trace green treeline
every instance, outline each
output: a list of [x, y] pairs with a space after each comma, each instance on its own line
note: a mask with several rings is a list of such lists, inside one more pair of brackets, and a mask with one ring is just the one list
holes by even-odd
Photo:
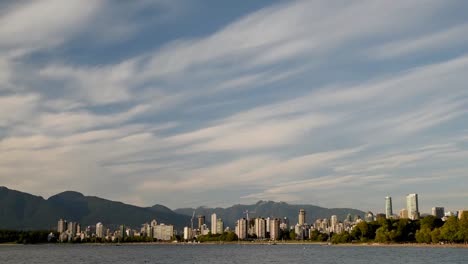
[[468, 243], [468, 215], [459, 220], [456, 216], [449, 217], [444, 223], [441, 219], [436, 218], [432, 216], [428, 216], [420, 220], [399, 219], [399, 220], [382, 219], [370, 223], [364, 222], [360, 222], [354, 227], [350, 233], [346, 232], [338, 234], [333, 234], [331, 238], [332, 243], [368, 242], [387, 243], [427, 243], [425, 244], [445, 242], [446, 243]]
[[54, 237], [49, 237], [50, 231], [27, 231], [5, 230], [0, 230], [0, 243], [7, 243], [28, 244], [45, 243], [52, 242], [56, 242], [56, 237], [58, 237], [58, 234], [54, 233]]
[[222, 234], [211, 234], [211, 232], [208, 233], [208, 235], [199, 236], [197, 237], [197, 241], [202, 242], [214, 242], [219, 241], [228, 242], [237, 241], [238, 239], [238, 237], [234, 232], [230, 231], [229, 232], [225, 232]]

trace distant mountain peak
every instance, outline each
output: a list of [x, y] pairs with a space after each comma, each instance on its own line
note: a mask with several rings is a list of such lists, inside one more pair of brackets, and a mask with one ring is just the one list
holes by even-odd
[[63, 200], [72, 200], [82, 198], [85, 196], [83, 194], [75, 191], [65, 191], [50, 197], [48, 200], [54, 200], [58, 199]]

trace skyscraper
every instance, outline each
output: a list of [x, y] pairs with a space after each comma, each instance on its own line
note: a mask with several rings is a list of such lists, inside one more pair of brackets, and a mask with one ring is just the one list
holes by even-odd
[[104, 236], [104, 228], [103, 224], [99, 222], [99, 223], [96, 224], [96, 237], [101, 238], [105, 237]]
[[335, 231], [337, 224], [338, 226], [338, 219], [337, 215], [332, 215], [330, 219], [330, 224], [332, 232], [336, 232], [336, 229]]
[[407, 207], [408, 213], [408, 217], [413, 220], [419, 219], [419, 213], [418, 198], [418, 194], [408, 194], [406, 197]]
[[266, 236], [266, 220], [263, 218], [256, 218], [255, 221], [255, 233], [259, 239], [267, 237]]
[[224, 223], [221, 218], [217, 218], [216, 225], [216, 234], [223, 234], [224, 230]]
[[289, 230], [290, 226], [289, 225], [289, 219], [287, 217], [283, 217], [285, 218], [281, 219], [280, 228], [283, 230]]
[[393, 216], [392, 203], [392, 198], [390, 196], [386, 196], [388, 197], [385, 197], [385, 208], [386, 218], [388, 219], [392, 217]]
[[441, 219], [442, 218], [444, 217], [445, 212], [444, 207], [433, 207], [432, 210], [432, 215], [436, 217]]
[[247, 237], [247, 227], [248, 223], [246, 218], [241, 218], [243, 219], [239, 219], [236, 224], [236, 233], [239, 239], [242, 240], [246, 239]]
[[300, 209], [299, 211], [298, 222], [299, 225], [304, 225], [306, 221], [305, 220], [305, 211], [304, 209]]
[[66, 231], [67, 222], [65, 220], [61, 219], [58, 222], [57, 228], [57, 232], [60, 233], [62, 233]]
[[205, 216], [203, 215], [199, 215], [198, 218], [198, 227], [200, 230], [205, 223]]
[[269, 231], [270, 235], [270, 239], [273, 240], [277, 240], [279, 239], [280, 227], [280, 220], [276, 218], [269, 220], [270, 224], [270, 229]]
[[213, 234], [217, 234], [217, 227], [216, 229], [217, 223], [217, 217], [215, 213], [214, 212], [211, 216], [211, 233]]

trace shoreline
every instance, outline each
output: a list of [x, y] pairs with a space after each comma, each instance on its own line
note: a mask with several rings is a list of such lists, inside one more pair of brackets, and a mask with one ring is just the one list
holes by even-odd
[[0, 246], [23, 246], [46, 245], [71, 246], [77, 245], [96, 246], [121, 246], [144, 245], [154, 245], [152, 246], [161, 245], [188, 246], [219, 245], [264, 245], [268, 246], [273, 245], [310, 245], [330, 247], [410, 247], [433, 248], [468, 248], [468, 244], [430, 244], [408, 243], [353, 243], [335, 244], [331, 244], [320, 242], [278, 242], [274, 243], [264, 242], [255, 242], [241, 241], [239, 242], [221, 242], [223, 243], [215, 242], [193, 243], [177, 242], [179, 243], [167, 242], [150, 242], [146, 243], [142, 242], [128, 243], [123, 243], [119, 244], [115, 243], [54, 243], [25, 244], [5, 243], [0, 243]]

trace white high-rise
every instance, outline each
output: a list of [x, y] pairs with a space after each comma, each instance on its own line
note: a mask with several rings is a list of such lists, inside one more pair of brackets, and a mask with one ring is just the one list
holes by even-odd
[[266, 236], [266, 220], [263, 218], [256, 218], [255, 221], [255, 233], [259, 239], [261, 238], [265, 238]]
[[406, 197], [407, 207], [408, 213], [408, 217], [413, 220], [419, 219], [419, 211], [418, 198], [418, 194], [408, 194]]
[[104, 236], [104, 227], [102, 223], [100, 222], [96, 224], [96, 237], [101, 238], [105, 237]]
[[66, 231], [67, 222], [65, 220], [61, 219], [58, 222], [57, 231], [58, 233], [62, 233]]
[[247, 238], [247, 227], [248, 223], [246, 219], [244, 218], [240, 219], [239, 219], [236, 224], [236, 234], [240, 240], [243, 240]]
[[270, 228], [269, 232], [270, 234], [270, 239], [273, 240], [277, 240], [279, 239], [280, 227], [280, 220], [276, 218], [269, 220], [270, 224], [269, 226]]
[[211, 233], [213, 234], [217, 234], [217, 216], [214, 212], [211, 216]]

